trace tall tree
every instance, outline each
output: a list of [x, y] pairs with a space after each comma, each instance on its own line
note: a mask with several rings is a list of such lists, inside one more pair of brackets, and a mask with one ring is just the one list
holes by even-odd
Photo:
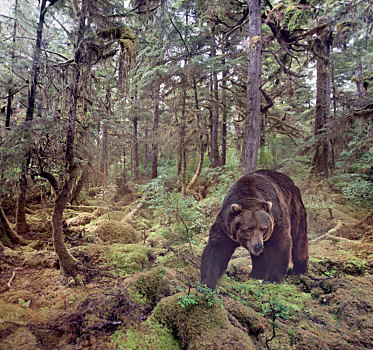
[[[216, 167], [220, 166], [221, 162], [220, 158], [218, 138], [219, 118], [219, 96], [217, 71], [215, 67], [212, 72], [212, 84], [211, 88], [212, 94], [212, 105], [211, 109], [212, 113], [211, 139], [211, 149], [213, 161], [213, 166]], [[215, 24], [212, 24], [211, 29], [211, 58], [215, 59], [217, 55], [216, 44], [216, 29]]]
[[[34, 116], [35, 100], [36, 92], [40, 70], [40, 59], [43, 30], [45, 19], [45, 15], [47, 11], [46, 0], [42, 0], [40, 6], [39, 20], [38, 24], [36, 40], [32, 63], [31, 75], [28, 93], [28, 102], [26, 114], [26, 121], [25, 128], [29, 131], [27, 138], [31, 139], [31, 122]], [[23, 162], [20, 177], [17, 205], [16, 218], [16, 230], [19, 235], [23, 236], [27, 234], [29, 229], [26, 219], [26, 195], [28, 186], [27, 181], [27, 175], [31, 156], [29, 148], [26, 152]]]
[[317, 25], [323, 27], [319, 34], [315, 39], [314, 51], [316, 56], [316, 68], [317, 72], [316, 85], [316, 102], [315, 125], [314, 132], [316, 139], [315, 149], [312, 163], [313, 165], [313, 172], [316, 174], [322, 174], [327, 178], [329, 175], [329, 167], [328, 163], [329, 159], [328, 118], [329, 120], [330, 106], [330, 90], [331, 86], [330, 81], [331, 64], [330, 55], [330, 51], [332, 40], [332, 27], [329, 23], [330, 19], [326, 18], [320, 19], [319, 17]]
[[248, 0], [249, 14], [249, 39], [248, 43], [249, 57], [248, 77], [247, 88], [247, 109], [245, 118], [244, 135], [240, 163], [243, 172], [246, 173], [252, 172], [256, 170], [258, 151], [260, 144], [260, 93], [262, 62], [262, 32], [261, 9], [261, 0]]
[[160, 95], [159, 97], [160, 91], [159, 84], [160, 83], [156, 84], [154, 99], [153, 125], [152, 128], [152, 136], [151, 159], [152, 167], [151, 174], [151, 178], [156, 178], [158, 175], [158, 135], [159, 115], [159, 111]]

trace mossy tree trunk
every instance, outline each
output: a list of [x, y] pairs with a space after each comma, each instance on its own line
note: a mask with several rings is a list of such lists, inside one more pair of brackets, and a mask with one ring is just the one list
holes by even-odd
[[195, 194], [192, 190], [193, 188], [196, 184], [203, 168], [204, 158], [206, 147], [206, 143], [204, 140], [205, 126], [203, 122], [201, 114], [199, 112], [199, 103], [197, 87], [196, 80], [194, 76], [193, 79], [194, 96], [195, 102], [195, 108], [197, 112], [197, 124], [199, 132], [199, 139], [200, 157], [198, 166], [195, 173], [193, 177], [189, 183], [186, 189], [187, 193], [190, 193]]
[[262, 31], [261, 8], [261, 0], [248, 0], [249, 14], [249, 63], [248, 72], [247, 95], [247, 107], [244, 128], [244, 136], [240, 161], [240, 166], [245, 174], [256, 170], [257, 163], [258, 151], [260, 144], [260, 91], [262, 64]]
[[70, 201], [72, 205], [75, 201], [78, 205], [78, 197], [88, 177], [88, 172], [87, 168], [84, 168], [78, 181], [72, 191], [71, 199]]
[[[329, 156], [328, 126], [330, 107], [330, 49], [332, 41], [332, 29], [329, 24], [317, 37], [315, 41], [316, 69], [317, 69], [316, 86], [316, 104], [315, 125], [314, 132], [316, 139], [314, 154], [312, 161], [313, 173], [317, 175], [323, 174], [324, 178], [329, 176], [329, 164], [328, 166]], [[322, 20], [318, 20], [318, 25], [324, 24]]]
[[159, 114], [160, 86], [157, 84], [155, 93], [154, 102], [153, 127], [152, 125], [152, 142], [151, 159], [152, 165], [151, 178], [153, 179], [157, 177], [158, 175], [158, 134]]
[[[212, 112], [212, 117], [211, 140], [211, 150], [213, 161], [213, 167], [215, 168], [221, 165], [219, 150], [218, 134], [219, 126], [219, 102], [218, 87], [218, 83], [217, 72], [214, 70], [212, 73], [212, 87], [213, 99], [211, 108]], [[211, 57], [213, 58], [217, 56], [216, 49], [216, 43], [215, 39], [216, 37], [215, 33], [216, 29], [214, 25], [211, 29]]]
[[132, 169], [133, 177], [138, 180], [139, 174], [139, 163], [138, 142], [138, 117], [137, 96], [137, 90], [135, 89], [133, 100], [133, 109], [132, 126], [132, 130], [133, 134], [132, 139]]
[[26, 237], [29, 231], [29, 226], [26, 219], [26, 197], [28, 185], [27, 176], [27, 170], [28, 166], [24, 166], [22, 172], [21, 177], [18, 183], [18, 195], [17, 199], [16, 218], [16, 230], [17, 234], [21, 236]]
[[72, 185], [74, 181], [76, 173], [76, 165], [74, 162], [74, 145], [78, 103], [80, 82], [81, 80], [81, 65], [82, 55], [81, 48], [86, 26], [87, 2], [83, 0], [81, 4], [81, 8], [79, 14], [79, 26], [77, 36], [76, 50], [74, 55], [73, 78], [71, 90], [71, 104], [68, 117], [67, 133], [66, 138], [65, 169], [64, 181], [62, 186], [58, 192], [55, 202], [52, 218], [54, 248], [58, 258], [62, 275], [73, 277], [77, 281], [77, 274], [79, 270], [79, 263], [69, 252], [64, 242], [62, 229], [63, 213], [70, 198], [71, 194]]
[[10, 225], [2, 208], [0, 206], [0, 245], [2, 245], [11, 248], [18, 244], [25, 245], [26, 241], [15, 232]]
[[[8, 90], [7, 102], [6, 113], [6, 118], [5, 127], [6, 129], [10, 129], [11, 119], [12, 110], [13, 90], [13, 84], [12, 79], [10, 79], [9, 84], [10, 86]], [[17, 31], [17, 27], [18, 5], [18, 0], [16, 0], [14, 6], [14, 18], [13, 35], [12, 42], [13, 40], [14, 48], [12, 49], [11, 56], [11, 64], [13, 65], [15, 57], [15, 48]]]

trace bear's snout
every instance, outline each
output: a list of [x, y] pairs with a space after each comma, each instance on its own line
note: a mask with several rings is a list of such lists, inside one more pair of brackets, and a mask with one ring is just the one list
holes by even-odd
[[254, 249], [257, 254], [258, 252], [258, 254], [262, 252], [264, 248], [262, 244], [260, 243], [258, 243], [254, 245]]

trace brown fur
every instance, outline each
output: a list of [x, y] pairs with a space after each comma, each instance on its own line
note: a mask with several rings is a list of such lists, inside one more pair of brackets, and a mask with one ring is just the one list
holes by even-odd
[[308, 267], [308, 246], [306, 213], [299, 189], [287, 175], [269, 170], [260, 170], [251, 174], [242, 176], [230, 189], [222, 204], [222, 208], [210, 230], [209, 241], [203, 252], [201, 264], [201, 282], [211, 288], [215, 288], [217, 282], [222, 276], [233, 253], [238, 246], [244, 246], [251, 254], [253, 268], [250, 277], [264, 280], [264, 282], [281, 283], [286, 275], [291, 258], [293, 262], [293, 272], [297, 274], [307, 273]]

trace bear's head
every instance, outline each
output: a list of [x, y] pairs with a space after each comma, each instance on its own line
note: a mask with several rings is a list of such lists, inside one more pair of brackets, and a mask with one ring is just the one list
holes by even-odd
[[244, 247], [253, 255], [257, 256], [264, 250], [264, 242], [268, 240], [273, 232], [274, 224], [274, 220], [271, 212], [272, 204], [271, 202], [256, 200], [250, 200], [232, 204], [228, 207], [229, 211], [227, 218], [227, 229], [229, 237], [234, 241], [238, 242]]

